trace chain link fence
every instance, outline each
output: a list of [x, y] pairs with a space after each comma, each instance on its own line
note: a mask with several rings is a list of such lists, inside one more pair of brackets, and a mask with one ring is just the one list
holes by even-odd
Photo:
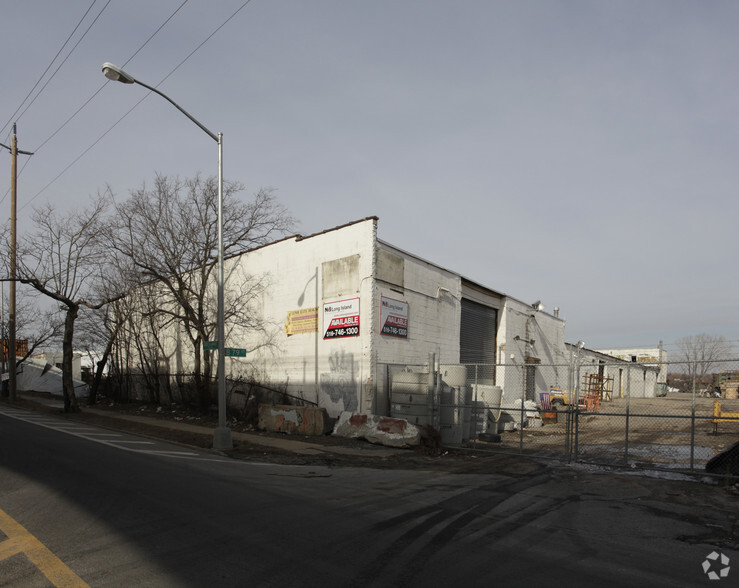
[[444, 445], [473, 447], [482, 450], [526, 453], [566, 460], [627, 467], [702, 472], [710, 460], [739, 441], [739, 358], [698, 366], [694, 363], [665, 363], [658, 365], [621, 362], [572, 362], [566, 365], [526, 364], [505, 364], [439, 365], [430, 376], [427, 366], [383, 366], [390, 415], [422, 425], [430, 425], [440, 431]]

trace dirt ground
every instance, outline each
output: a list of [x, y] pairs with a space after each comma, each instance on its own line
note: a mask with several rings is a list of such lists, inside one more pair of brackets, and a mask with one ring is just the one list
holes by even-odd
[[[627, 448], [630, 460], [637, 464], [646, 463], [676, 468], [689, 467], [691, 459], [691, 444], [693, 463], [702, 466], [712, 457], [739, 441], [739, 421], [719, 423], [714, 434], [713, 398], [695, 398], [695, 418], [693, 418], [693, 402], [690, 394], [672, 393], [665, 397], [649, 398], [616, 399], [601, 403], [597, 411], [581, 412], [578, 417], [577, 436], [569, 439], [571, 444], [577, 444], [578, 456], [588, 458], [600, 456], [606, 461], [622, 460]], [[565, 451], [567, 424], [567, 413], [560, 409], [556, 421], [525, 428], [521, 431], [506, 432], [501, 435], [503, 444], [520, 446], [532, 450]], [[739, 400], [719, 399], [723, 411], [739, 412]]]

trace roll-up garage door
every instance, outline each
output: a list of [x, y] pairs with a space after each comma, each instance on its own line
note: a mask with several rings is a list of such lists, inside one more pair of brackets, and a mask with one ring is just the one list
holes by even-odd
[[461, 304], [460, 361], [464, 364], [486, 364], [491, 365], [495, 363], [496, 351], [497, 309], [492, 308], [463, 298]]

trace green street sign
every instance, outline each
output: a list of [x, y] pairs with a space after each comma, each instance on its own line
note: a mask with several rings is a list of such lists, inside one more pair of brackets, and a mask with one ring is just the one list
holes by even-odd
[[225, 357], [246, 357], [246, 349], [240, 348], [225, 348]]
[[[224, 350], [224, 357], [246, 357], [246, 349], [242, 348], [229, 348], [227, 346]], [[203, 341], [203, 350], [218, 350], [218, 341]]]

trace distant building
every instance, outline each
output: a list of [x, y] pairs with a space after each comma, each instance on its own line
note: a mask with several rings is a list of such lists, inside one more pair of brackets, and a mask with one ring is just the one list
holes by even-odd
[[713, 384], [714, 388], [720, 390], [722, 398], [736, 398], [739, 394], [739, 371], [724, 371], [713, 374]]
[[599, 349], [598, 352], [627, 362], [659, 367], [659, 372], [657, 381], [661, 384], [666, 384], [667, 380], [667, 352], [660, 347], [653, 348], [635, 348], [613, 349]]
[[584, 348], [579, 353], [579, 386], [583, 385], [587, 378], [597, 376], [606, 381], [611, 399], [631, 397], [636, 398], [649, 398], [666, 394], [666, 385], [661, 378], [666, 378], [666, 364], [652, 361], [656, 357], [648, 352], [653, 350], [638, 350], [634, 349], [620, 350], [591, 350]]
[[[25, 339], [16, 339], [16, 357], [25, 357], [28, 353], [28, 341]], [[0, 355], [3, 361], [9, 357], [10, 345], [10, 339], [0, 339]]]
[[[19, 391], [24, 391], [45, 392], [55, 396], [63, 396], [63, 389], [64, 391], [62, 372], [60, 368], [49, 363], [46, 358], [27, 358], [19, 367], [17, 383], [17, 387]], [[88, 385], [75, 376], [73, 379], [73, 385], [76, 397], [83, 397], [87, 395], [89, 391]]]
[[[45, 352], [34, 356], [33, 358], [39, 361], [44, 361], [54, 367], [61, 369], [62, 367], [62, 360], [63, 352]], [[78, 352], [73, 352], [72, 373], [72, 377], [76, 380], [81, 380], [81, 370], [82, 354]]]

